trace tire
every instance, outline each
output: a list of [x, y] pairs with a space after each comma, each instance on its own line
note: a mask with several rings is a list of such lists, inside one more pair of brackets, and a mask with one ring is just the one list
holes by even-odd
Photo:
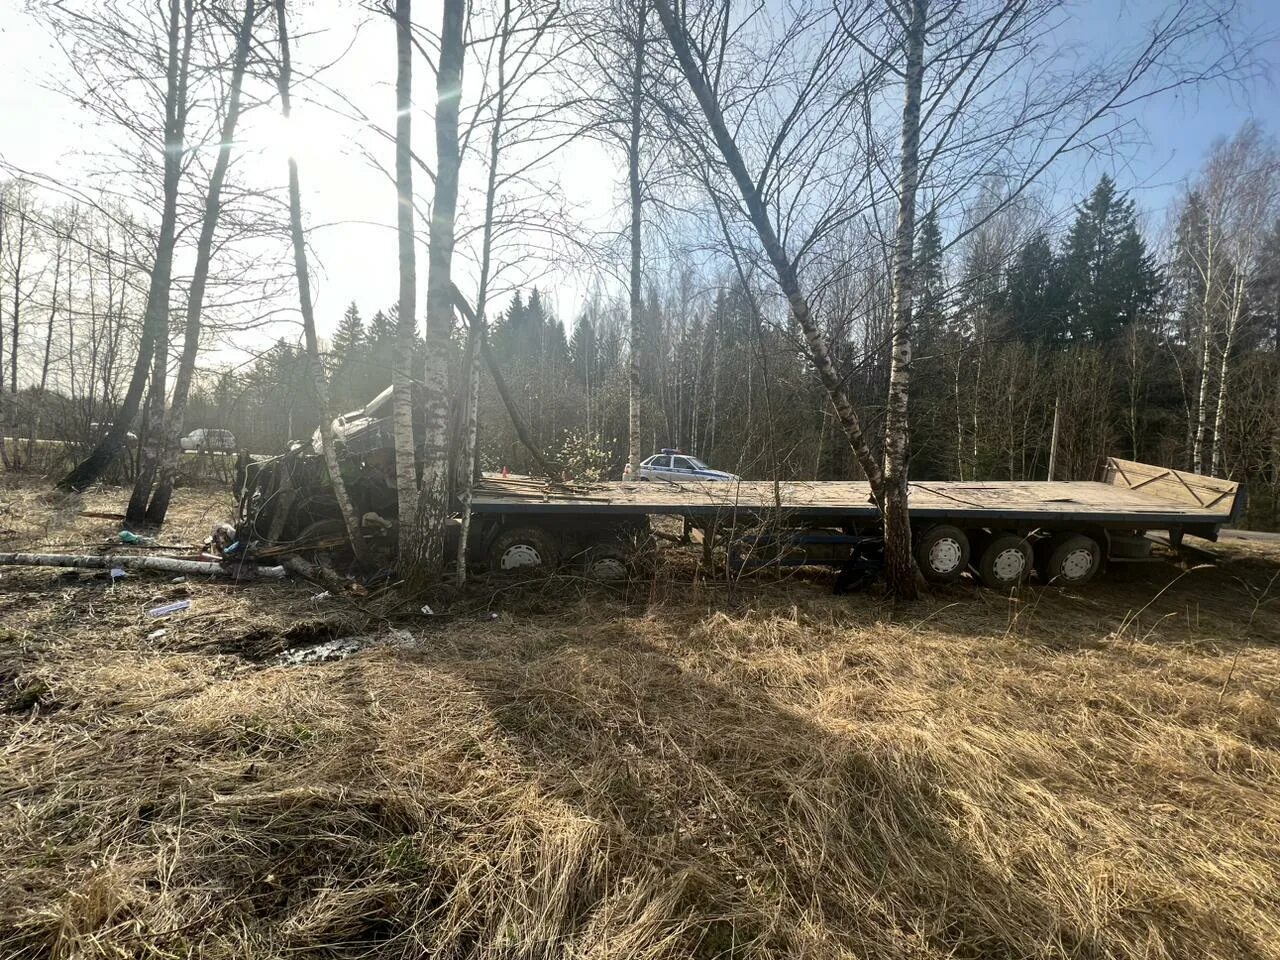
[[977, 569], [981, 580], [985, 585], [994, 589], [1007, 590], [1022, 584], [1027, 578], [1033, 568], [1032, 551], [1025, 538], [1015, 534], [1001, 533], [993, 536], [983, 551]]
[[1045, 551], [1045, 560], [1039, 572], [1045, 583], [1061, 586], [1082, 586], [1094, 579], [1102, 564], [1102, 549], [1098, 542], [1090, 537], [1078, 534], [1061, 534], [1051, 539]]
[[952, 525], [940, 524], [925, 530], [918, 539], [914, 550], [917, 563], [926, 581], [937, 583], [951, 582], [958, 579], [968, 567], [971, 549], [969, 539], [963, 530]]
[[488, 552], [488, 564], [491, 572], [507, 572], [525, 569], [540, 569], [544, 572], [551, 572], [559, 564], [559, 552], [553, 538], [543, 529], [536, 527], [517, 527], [501, 531], [495, 539]]
[[586, 550], [583, 558], [584, 570], [587, 577], [604, 582], [622, 582], [628, 580], [631, 574], [631, 559], [623, 544], [601, 543], [592, 546]]

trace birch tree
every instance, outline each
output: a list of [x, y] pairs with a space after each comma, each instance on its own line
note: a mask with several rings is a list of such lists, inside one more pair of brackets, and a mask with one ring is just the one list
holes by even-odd
[[[163, 156], [161, 215], [150, 276], [141, 339], [127, 390], [110, 428], [91, 453], [57, 484], [63, 490], [80, 490], [92, 483], [125, 447], [125, 437], [138, 412], [150, 375], [156, 346], [167, 330], [177, 223], [179, 190], [186, 136], [191, 55], [195, 31], [195, 0], [168, 0], [165, 24], [168, 47], [159, 59], [164, 65], [162, 148]], [[56, 9], [70, 18], [65, 24], [89, 38], [89, 55], [109, 58], [141, 42], [138, 36], [129, 32], [125, 23], [111, 21], [109, 10], [96, 16], [71, 12], [60, 6]]]
[[[134, 520], [147, 495], [151, 500], [145, 505], [145, 521], [158, 525], [164, 522], [171, 498], [181, 450], [180, 444], [187, 402], [200, 346], [205, 292], [213, 256], [214, 238], [222, 211], [222, 195], [242, 105], [242, 90], [249, 59], [255, 21], [260, 9], [253, 0], [245, 0], [243, 13], [234, 33], [235, 40], [229, 85], [216, 158], [206, 192], [194, 267], [187, 298], [183, 346], [172, 395], [161, 423], [155, 425], [160, 453], [157, 465], [145, 464], [136, 481], [129, 509], [130, 518]], [[158, 466], [159, 476], [155, 490], [151, 493], [152, 475]]]
[[444, 559], [444, 527], [449, 507], [449, 433], [448, 350], [453, 317], [454, 289], [452, 272], [460, 163], [459, 120], [467, 13], [465, 0], [444, 0], [437, 69], [435, 126], [437, 159], [429, 237], [428, 276], [426, 298], [426, 359], [423, 385], [423, 453], [422, 478], [411, 523], [401, 517], [400, 531], [403, 572], [412, 588], [420, 588], [438, 578]]
[[402, 567], [407, 568], [413, 559], [409, 530], [417, 509], [417, 460], [414, 430], [413, 361], [417, 337], [416, 294], [416, 251], [415, 247], [412, 145], [412, 62], [413, 48], [411, 0], [396, 0], [394, 15], [397, 57], [396, 88], [395, 179], [397, 199], [398, 299], [397, 348], [392, 366], [394, 437], [399, 528], [399, 549]]
[[928, 0], [911, 0], [907, 10], [900, 12], [896, 6], [890, 9], [905, 21], [904, 103], [902, 117], [897, 227], [893, 255], [892, 354], [884, 444], [884, 517], [886, 576], [897, 597], [914, 598], [917, 574], [911, 551], [911, 529], [908, 508], [908, 410], [912, 355], [913, 276], [916, 196], [919, 172], [920, 116], [928, 10]]
[[632, 69], [629, 104], [629, 132], [627, 146], [628, 189], [630, 213], [629, 255], [630, 349], [628, 367], [629, 402], [628, 459], [631, 477], [638, 477], [641, 450], [640, 439], [641, 380], [642, 300], [642, 262], [643, 196], [640, 170], [644, 93], [647, 0], [635, 0], [636, 8], [632, 44]]

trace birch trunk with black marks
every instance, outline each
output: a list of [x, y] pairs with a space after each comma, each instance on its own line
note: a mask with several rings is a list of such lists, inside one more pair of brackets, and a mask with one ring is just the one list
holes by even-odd
[[1229, 390], [1231, 356], [1234, 349], [1240, 319], [1245, 310], [1248, 281], [1244, 271], [1238, 269], [1233, 280], [1231, 301], [1226, 324], [1225, 339], [1221, 356], [1217, 397], [1212, 437], [1209, 442], [1209, 453], [1210, 475], [1220, 476], [1222, 455], [1222, 437]]
[[[206, 196], [195, 264], [189, 290], [183, 345], [172, 396], [159, 431], [161, 446], [158, 482], [144, 513], [148, 524], [162, 525], [166, 517], [181, 454], [180, 441], [184, 425], [185, 411], [196, 364], [201, 334], [203, 301], [212, 258], [214, 236], [221, 213], [221, 195], [230, 161], [231, 149], [240, 113], [243, 82], [248, 60], [256, 11], [254, 0], [246, 0], [236, 39], [236, 43], [225, 116], [221, 127], [219, 148]], [[149, 489], [152, 481], [140, 473], [134, 490]]]
[[459, 456], [458, 485], [461, 521], [456, 561], [456, 577], [459, 585], [464, 584], [467, 576], [467, 555], [471, 521], [471, 505], [474, 480], [478, 425], [480, 355], [487, 333], [486, 315], [488, 286], [492, 263], [493, 228], [503, 127], [507, 106], [507, 60], [511, 31], [512, 0], [504, 0], [497, 60], [497, 82], [493, 124], [490, 133], [479, 283], [475, 310], [469, 325], [464, 371], [465, 411], [462, 449]]
[[1216, 246], [1214, 224], [1212, 220], [1207, 224], [1206, 253], [1205, 263], [1199, 268], [1204, 288], [1201, 306], [1201, 353], [1192, 469], [1196, 474], [1204, 473], [1208, 423], [1209, 374], [1213, 341], [1213, 293], [1215, 277]]
[[919, 168], [920, 106], [928, 0], [911, 0], [911, 11], [905, 39], [906, 51], [904, 104], [902, 117], [898, 215], [893, 260], [893, 291], [892, 306], [893, 328], [891, 365], [886, 416], [884, 450], [884, 501], [885, 575], [891, 591], [899, 598], [912, 599], [918, 594], [916, 566], [912, 554], [908, 498], [909, 407], [912, 349], [914, 233]]
[[642, 314], [642, 190], [640, 174], [640, 151], [647, 9], [646, 0], [637, 0], [637, 15], [633, 45], [633, 66], [630, 95], [630, 115], [628, 149], [628, 174], [630, 205], [630, 306], [628, 379], [629, 385], [628, 434], [628, 462], [632, 479], [638, 477], [640, 458], [640, 438], [642, 378], [641, 373]]
[[762, 195], [749, 174], [744, 160], [722, 114], [717, 97], [700, 73], [681, 25], [677, 21], [668, 0], [652, 0], [688, 85], [698, 101], [720, 153], [739, 190], [752, 225], [775, 273], [780, 288], [787, 299], [791, 312], [804, 334], [810, 359], [830, 397], [848, 443], [870, 484], [875, 502], [883, 508], [884, 472], [869, 448], [858, 417], [831, 359], [828, 347], [817, 325], [794, 264], [780, 242]]
[[401, 557], [408, 562], [402, 572], [411, 590], [420, 589], [438, 578], [444, 561], [444, 528], [449, 506], [449, 424], [448, 355], [453, 313], [453, 285], [451, 271], [455, 237], [455, 222], [460, 161], [458, 125], [465, 43], [466, 0], [444, 0], [437, 77], [437, 101], [435, 121], [437, 163], [429, 238], [429, 260], [426, 300], [426, 358], [423, 388], [424, 401], [423, 418], [424, 428], [422, 480], [411, 529], [401, 528]]
[[[290, 228], [308, 364], [317, 404], [323, 447], [323, 453], [331, 484], [357, 563], [364, 567], [366, 560], [366, 551], [360, 528], [360, 519], [348, 494], [335, 447], [326, 378], [318, 343], [309, 280], [308, 264], [303, 227], [298, 166], [296, 158], [291, 153], [288, 162], [288, 183]], [[291, 72], [289, 39], [284, 0], [275, 0], [281, 59], [277, 80], [283, 115], [287, 123], [291, 111], [290, 96]]]
[[[411, 123], [412, 97], [412, 37], [411, 0], [396, 0], [394, 13], [397, 51], [395, 169], [397, 200], [397, 237], [399, 274], [397, 348], [392, 364], [393, 414], [398, 526], [403, 532], [411, 526], [417, 506], [417, 462], [414, 426], [413, 364], [417, 335], [416, 300], [416, 259], [414, 224]], [[399, 546], [401, 565], [408, 566], [407, 537], [401, 536]]]
[[194, 33], [194, 0], [169, 0], [165, 106], [162, 211], [154, 262], [151, 271], [141, 337], [128, 388], [109, 430], [87, 457], [73, 468], [58, 484], [59, 490], [78, 491], [93, 483], [126, 447], [126, 435], [138, 412], [149, 378], [156, 343], [167, 328], [176, 232], [177, 208], [187, 114], [187, 90], [191, 49]]

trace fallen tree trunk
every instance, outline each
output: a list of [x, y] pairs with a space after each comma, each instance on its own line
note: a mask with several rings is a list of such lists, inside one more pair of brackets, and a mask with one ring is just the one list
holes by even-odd
[[222, 576], [240, 579], [282, 579], [286, 573], [283, 566], [260, 567], [250, 564], [187, 560], [178, 558], [130, 555], [67, 555], [24, 553], [0, 553], [0, 565], [14, 565], [101, 569], [119, 568], [153, 570], [162, 572], [195, 575]]

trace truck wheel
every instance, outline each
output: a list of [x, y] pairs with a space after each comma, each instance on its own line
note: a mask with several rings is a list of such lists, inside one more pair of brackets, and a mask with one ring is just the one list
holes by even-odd
[[915, 548], [915, 554], [918, 565], [926, 580], [937, 583], [949, 582], [958, 579], [967, 568], [970, 555], [970, 542], [964, 531], [952, 525], [940, 524], [927, 529], [918, 539]]
[[1102, 550], [1097, 541], [1088, 536], [1076, 534], [1066, 534], [1053, 537], [1046, 550], [1044, 563], [1039, 571], [1045, 583], [1063, 586], [1081, 586], [1092, 580], [1099, 570], [1102, 559]]
[[519, 527], [501, 531], [495, 539], [489, 551], [489, 570], [499, 572], [539, 568], [550, 572], [558, 565], [559, 555], [553, 538], [545, 531], [536, 527]]
[[629, 555], [623, 544], [595, 544], [585, 552], [584, 567], [587, 576], [598, 581], [615, 582], [628, 580], [630, 573]]
[[983, 583], [991, 588], [1005, 590], [1021, 584], [1027, 577], [1032, 567], [1032, 551], [1025, 538], [1014, 534], [1003, 533], [995, 535], [985, 547], [978, 565], [978, 573]]

